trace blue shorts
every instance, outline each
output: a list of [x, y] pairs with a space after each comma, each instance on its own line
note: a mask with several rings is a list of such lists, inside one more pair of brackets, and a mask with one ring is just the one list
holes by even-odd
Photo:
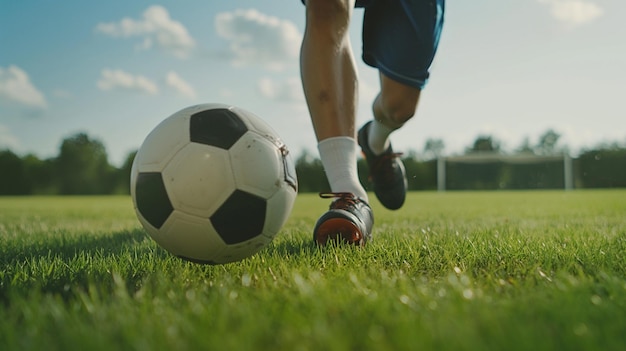
[[424, 87], [429, 77], [429, 69], [436, 53], [443, 24], [443, 17], [445, 5], [445, 0], [374, 0], [366, 7], [363, 22], [363, 52], [362, 57], [365, 63], [380, 70], [386, 76], [401, 83], [420, 89]]
[[380, 70], [386, 76], [401, 83], [420, 89], [426, 85], [430, 74], [429, 69], [434, 58], [438, 45], [444, 20], [445, 0], [356, 0], [356, 7], [364, 7], [362, 43], [363, 47], [362, 59], [365, 63]]

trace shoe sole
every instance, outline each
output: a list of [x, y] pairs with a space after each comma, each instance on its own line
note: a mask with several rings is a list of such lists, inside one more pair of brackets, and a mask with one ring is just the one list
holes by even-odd
[[315, 240], [319, 246], [325, 246], [329, 241], [334, 242], [341, 242], [360, 246], [364, 246], [363, 234], [356, 224], [347, 219], [339, 218], [330, 218], [318, 226], [315, 236]]

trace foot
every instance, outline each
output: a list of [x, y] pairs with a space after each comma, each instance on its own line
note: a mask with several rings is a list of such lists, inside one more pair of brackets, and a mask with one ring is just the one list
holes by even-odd
[[393, 210], [399, 209], [404, 203], [406, 196], [407, 183], [404, 165], [399, 158], [400, 153], [394, 153], [391, 146], [380, 155], [375, 155], [369, 146], [368, 137], [371, 120], [361, 128], [358, 133], [358, 141], [369, 168], [369, 177], [374, 187], [374, 191], [381, 204], [387, 208]]
[[373, 222], [373, 214], [369, 205], [363, 200], [354, 196], [352, 193], [321, 193], [319, 197], [326, 198], [336, 198], [331, 204], [329, 209], [317, 222], [314, 231], [314, 241], [318, 244], [323, 246], [329, 241], [337, 241], [362, 246], [371, 239]]

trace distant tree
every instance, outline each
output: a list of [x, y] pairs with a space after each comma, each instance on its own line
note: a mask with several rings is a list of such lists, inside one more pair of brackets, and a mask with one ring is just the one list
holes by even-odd
[[610, 188], [617, 187], [626, 188], [626, 147], [623, 148], [616, 144], [606, 144], [592, 150], [586, 150], [581, 153], [577, 160], [578, 175], [579, 181], [584, 188]]
[[32, 185], [32, 194], [53, 194], [58, 192], [58, 187], [55, 181], [54, 159], [48, 159], [42, 160], [33, 154], [29, 154], [22, 158], [27, 178]]
[[23, 195], [31, 193], [32, 186], [28, 180], [24, 167], [24, 165], [21, 158], [9, 150], [0, 151], [0, 195]]
[[409, 190], [432, 190], [437, 188], [437, 160], [433, 158], [429, 160], [420, 160], [409, 152], [409, 156], [401, 158], [405, 167], [408, 189]]
[[84, 133], [78, 133], [68, 138], [64, 139], [61, 146], [59, 155], [56, 161], [57, 167], [57, 175], [61, 194], [100, 194], [111, 193], [115, 185], [114, 178], [114, 168], [108, 164], [107, 155], [104, 145], [99, 141], [94, 139], [90, 139], [88, 135]]
[[425, 143], [424, 148], [424, 153], [429, 156], [430, 159], [436, 159], [442, 156], [445, 145], [444, 141], [442, 139], [434, 138], [428, 138]]
[[501, 150], [500, 143], [491, 136], [486, 136], [482, 135], [477, 137], [472, 146], [466, 149], [466, 153], [483, 152], [500, 152]]
[[529, 154], [533, 154], [535, 153], [535, 149], [533, 147], [530, 142], [530, 139], [527, 137], [525, 137], [521, 144], [515, 151], [519, 153]]
[[541, 155], [548, 155], [553, 154], [557, 151], [556, 147], [560, 137], [560, 134], [551, 129], [549, 129], [540, 136], [538, 143], [536, 147], [537, 153]]
[[323, 166], [320, 159], [314, 157], [304, 149], [300, 156], [296, 160], [295, 165], [298, 178], [298, 187], [299, 192], [314, 192], [329, 191], [330, 187], [326, 178]]

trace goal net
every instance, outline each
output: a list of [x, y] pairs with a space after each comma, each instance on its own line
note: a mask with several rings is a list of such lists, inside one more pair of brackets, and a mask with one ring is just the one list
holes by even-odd
[[574, 185], [572, 159], [567, 153], [556, 155], [515, 154], [509, 155], [487, 152], [478, 152], [465, 155], [441, 157], [437, 158], [437, 187], [439, 191], [451, 190], [490, 189], [539, 189], [562, 188], [566, 190], [573, 189]]

